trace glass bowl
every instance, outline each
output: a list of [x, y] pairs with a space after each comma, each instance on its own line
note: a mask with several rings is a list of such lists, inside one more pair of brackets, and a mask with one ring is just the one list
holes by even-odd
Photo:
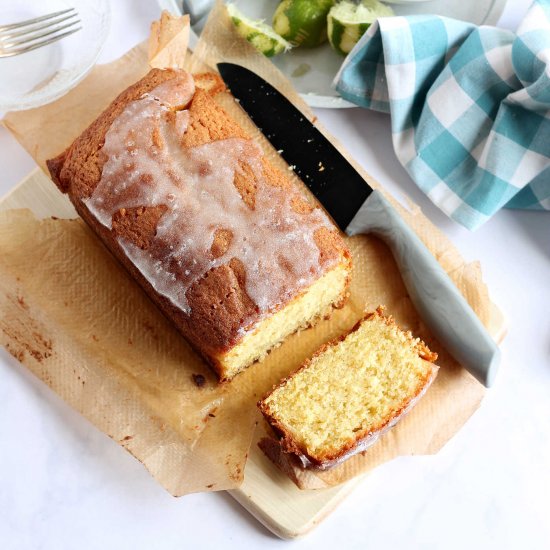
[[81, 81], [92, 68], [98, 57], [108, 34], [110, 19], [110, 9], [108, 0], [25, 0], [1, 0], [0, 5], [0, 25], [13, 23], [73, 7], [77, 9], [81, 25], [81, 30], [52, 44], [21, 55], [0, 59], [0, 112], [30, 109], [53, 101], [63, 95]]

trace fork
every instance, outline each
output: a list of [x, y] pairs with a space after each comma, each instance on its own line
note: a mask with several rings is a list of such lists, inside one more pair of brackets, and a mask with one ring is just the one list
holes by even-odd
[[50, 44], [70, 35], [81, 29], [77, 11], [72, 7], [64, 10], [12, 24], [0, 25], [0, 58], [19, 55]]

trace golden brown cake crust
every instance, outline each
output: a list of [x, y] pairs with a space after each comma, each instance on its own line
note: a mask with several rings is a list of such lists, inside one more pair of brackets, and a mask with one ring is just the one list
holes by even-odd
[[[114, 120], [123, 112], [126, 106], [164, 82], [173, 79], [184, 79], [180, 71], [153, 69], [143, 78], [120, 94], [106, 110], [59, 156], [47, 162], [52, 178], [61, 191], [68, 194], [78, 213], [99, 236], [107, 247], [141, 285], [151, 298], [197, 351], [201, 353], [216, 370], [217, 365], [216, 356], [232, 348], [242, 335], [243, 319], [252, 319], [258, 315], [257, 308], [245, 291], [245, 268], [239, 261], [234, 259], [212, 270], [190, 287], [186, 295], [192, 314], [186, 315], [168, 299], [157, 293], [124, 253], [117, 241], [117, 237], [123, 237], [145, 250], [155, 234], [157, 224], [163, 213], [163, 206], [122, 209], [113, 216], [112, 229], [105, 228], [89, 211], [82, 201], [91, 196], [101, 180], [102, 169], [106, 160], [102, 150], [106, 134]], [[196, 91], [189, 106], [190, 122], [183, 139], [183, 147], [190, 147], [229, 137], [249, 138], [244, 131], [216, 102], [213, 96], [224, 91], [222, 80], [215, 74], [195, 75]], [[323, 228], [315, 233], [315, 241], [320, 251], [321, 266], [338, 257], [350, 263], [350, 254], [337, 230], [331, 231]], [[288, 177], [275, 168], [264, 157], [263, 162], [265, 178], [268, 184], [290, 188], [288, 192], [296, 192], [294, 185]], [[252, 174], [243, 173], [233, 181], [245, 203], [254, 207], [255, 183]], [[228, 236], [222, 230], [215, 235], [211, 251], [213, 257], [221, 256], [227, 244]], [[296, 212], [302, 212], [306, 224], [309, 211], [297, 192], [293, 207]], [[287, 304], [275, 305], [271, 313]]]
[[[273, 392], [282, 387], [299, 372], [309, 367], [312, 361], [331, 347], [338, 345], [350, 334], [358, 330], [364, 321], [377, 317], [389, 326], [399, 327], [391, 316], [384, 316], [384, 306], [380, 306], [374, 311], [368, 313], [363, 317], [348, 331], [322, 346], [298, 368], [283, 379], [268, 392], [257, 404], [259, 409], [277, 437], [282, 452], [292, 454], [301, 460], [302, 466], [315, 469], [326, 469], [334, 466], [356, 453], [358, 448], [374, 436], [374, 442], [385, 430], [394, 425], [397, 420], [410, 409], [423, 394], [435, 378], [439, 367], [434, 365], [432, 369], [428, 371], [417, 393], [397, 411], [378, 425], [370, 428], [369, 432], [358, 432], [355, 438], [342, 447], [334, 454], [326, 453], [321, 460], [310, 455], [305, 447], [295, 440], [282, 423], [270, 413], [266, 400]], [[420, 358], [432, 364], [437, 360], [438, 355], [430, 350], [422, 340], [415, 339], [409, 331], [403, 332], [414, 346]], [[271, 460], [280, 465], [281, 461], [275, 458], [277, 454], [268, 441], [259, 446]]]

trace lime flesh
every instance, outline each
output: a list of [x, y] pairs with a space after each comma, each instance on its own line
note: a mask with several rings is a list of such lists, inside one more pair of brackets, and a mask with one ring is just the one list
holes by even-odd
[[261, 20], [252, 20], [243, 14], [232, 4], [228, 4], [227, 9], [228, 13], [232, 20], [239, 35], [251, 43], [255, 48], [266, 56], [271, 57], [290, 49], [291, 44], [274, 31], [273, 28], [268, 25]]
[[329, 11], [334, 4], [334, 0], [283, 0], [279, 5], [276, 10], [273, 17], [273, 26], [274, 30], [294, 46], [313, 47], [320, 45], [327, 40], [327, 16]]
[[351, 1], [342, 1], [331, 8], [327, 16], [328, 38], [331, 45], [337, 52], [343, 55], [347, 55], [374, 21], [379, 17], [394, 16], [393, 10], [389, 7], [376, 0], [364, 0], [358, 4]]

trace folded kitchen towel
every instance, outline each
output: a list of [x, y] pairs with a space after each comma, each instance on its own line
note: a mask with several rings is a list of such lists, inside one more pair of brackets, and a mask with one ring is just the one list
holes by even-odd
[[502, 207], [550, 210], [550, 0], [535, 1], [516, 33], [488, 26], [477, 27], [468, 23], [438, 16], [417, 16], [382, 18], [372, 25], [346, 59], [335, 81], [337, 89], [345, 99], [367, 108], [390, 113], [394, 148], [400, 161], [420, 188], [448, 215], [469, 229], [476, 229]]

